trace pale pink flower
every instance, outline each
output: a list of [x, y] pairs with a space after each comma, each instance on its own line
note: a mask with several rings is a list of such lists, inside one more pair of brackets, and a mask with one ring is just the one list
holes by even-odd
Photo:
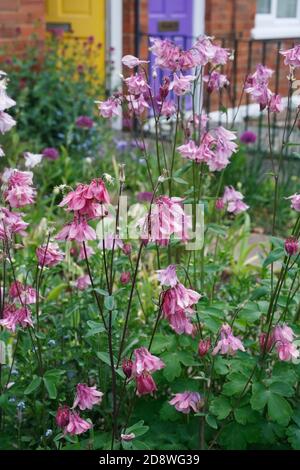
[[227, 62], [232, 52], [228, 49], [214, 44], [212, 46], [212, 52], [213, 56], [210, 60], [211, 63], [215, 65], [225, 65]]
[[286, 362], [292, 360], [293, 358], [296, 359], [299, 357], [299, 351], [295, 345], [296, 344], [288, 342], [285, 342], [281, 343], [277, 343], [276, 347], [278, 354], [279, 359]]
[[168, 119], [171, 117], [176, 114], [177, 110], [175, 103], [171, 100], [166, 100], [168, 101], [164, 101], [161, 107], [160, 114]]
[[245, 84], [245, 92], [250, 94], [253, 100], [259, 104], [261, 110], [265, 109], [268, 105], [272, 96], [272, 92], [269, 90], [268, 85], [269, 80], [273, 74], [272, 70], [266, 67], [259, 63], [256, 68], [256, 72], [248, 77]]
[[11, 207], [18, 208], [33, 203], [36, 195], [36, 190], [32, 186], [32, 179], [33, 175], [32, 172], [22, 171], [15, 169], [10, 169], [4, 172], [2, 176], [2, 180], [4, 183], [4, 194], [5, 200], [9, 203]]
[[135, 380], [136, 380], [137, 395], [140, 396], [148, 394], [151, 394], [157, 390], [157, 388], [154, 380], [152, 376], [152, 375], [147, 372], [144, 372], [140, 375], [136, 376]]
[[212, 43], [210, 37], [204, 35], [199, 37], [194, 45], [193, 44], [192, 51], [194, 55], [194, 58], [196, 65], [201, 66], [205, 66], [208, 62], [212, 61], [215, 56], [217, 51], [216, 52], [215, 48]]
[[150, 38], [150, 42], [153, 43], [149, 49], [155, 57], [154, 67], [156, 68], [158, 67], [164, 69], [169, 69], [174, 71], [178, 69], [179, 67], [180, 52], [180, 48], [174, 43], [167, 39], [163, 40], [156, 38]]
[[151, 208], [150, 214], [141, 219], [138, 224], [141, 230], [141, 238], [146, 241], [151, 241], [163, 246], [167, 246], [172, 235], [184, 242], [188, 241], [188, 235], [187, 231], [191, 226], [191, 217], [186, 215], [182, 206], [183, 200], [180, 198], [164, 196], [159, 196], [155, 201]]
[[142, 64], [150, 63], [148, 62], [150, 61], [141, 60], [136, 57], [132, 55], [124, 55], [122, 59], [122, 64], [126, 66], [131, 69], [132, 69]]
[[295, 336], [295, 334], [292, 329], [285, 324], [281, 325], [277, 325], [274, 330], [273, 334], [274, 338], [275, 341], [284, 342], [292, 342]]
[[36, 249], [36, 253], [40, 267], [43, 266], [52, 267], [63, 261], [64, 257], [64, 253], [60, 250], [58, 244], [49, 242], [47, 246], [46, 244], [41, 246]]
[[91, 206], [94, 212], [95, 205], [94, 207], [93, 204], [101, 203], [104, 204], [109, 204], [110, 200], [108, 192], [102, 179], [98, 178], [91, 181], [89, 185], [85, 184], [81, 184], [77, 185], [76, 189], [68, 193], [63, 199], [59, 205], [61, 207], [67, 206], [67, 211], [74, 211], [79, 213], [82, 215], [88, 215], [91, 211]]
[[90, 285], [91, 285], [91, 281], [88, 275], [83, 275], [78, 278], [76, 282], [76, 286], [78, 289], [83, 291], [84, 290]]
[[14, 234], [18, 234], [22, 236], [27, 236], [25, 231], [29, 224], [23, 221], [22, 216], [25, 214], [11, 212], [5, 208], [0, 208], [0, 239], [3, 240], [10, 239]]
[[87, 257], [88, 258], [95, 254], [95, 252], [93, 248], [86, 244], [85, 247], [85, 251], [83, 246], [81, 246], [80, 251], [78, 256], [78, 260], [80, 261], [85, 260], [85, 252]]
[[291, 200], [291, 208], [298, 212], [300, 212], [300, 194], [295, 194], [287, 198]]
[[72, 222], [64, 226], [62, 230], [54, 237], [58, 240], [65, 240], [76, 241], [80, 243], [84, 241], [92, 240], [96, 240], [96, 233], [94, 229], [88, 225], [86, 220], [78, 220], [76, 217]]
[[42, 162], [43, 156], [42, 154], [34, 154], [29, 152], [25, 152], [24, 154], [25, 162], [25, 167], [28, 168], [33, 168]]
[[176, 270], [176, 265], [171, 265], [166, 268], [161, 270], [157, 270], [158, 278], [158, 279], [162, 286], [167, 286], [174, 287], [179, 281], [177, 277]]
[[9, 304], [4, 307], [3, 313], [3, 317], [0, 321], [0, 325], [9, 330], [15, 333], [17, 325], [19, 325], [25, 328], [29, 326], [33, 327], [33, 323], [31, 317], [31, 310], [27, 307], [22, 307], [18, 308], [14, 305]]
[[95, 103], [98, 104], [99, 113], [102, 117], [107, 118], [111, 118], [115, 116], [120, 116], [120, 100], [114, 97], [112, 97], [104, 101], [99, 101]]
[[178, 77], [178, 73], [174, 73], [173, 80], [170, 85], [169, 89], [174, 91], [174, 92], [177, 96], [181, 96], [191, 92], [191, 87], [192, 83], [196, 78], [195, 76], [189, 75], [183, 75], [181, 72], [179, 76]]
[[74, 411], [70, 411], [69, 417], [69, 421], [66, 427], [65, 428], [65, 433], [67, 433], [73, 435], [78, 435], [83, 433], [92, 428], [92, 424], [85, 420], [80, 417], [78, 413]]
[[213, 153], [213, 158], [208, 159], [207, 163], [210, 171], [221, 171], [229, 164], [229, 160], [233, 153], [237, 152], [238, 147], [234, 140], [236, 140], [236, 134], [231, 132], [221, 126], [214, 130], [215, 136], [215, 147]]
[[232, 186], [226, 187], [225, 188], [224, 194], [222, 199], [224, 204], [227, 204], [227, 210], [229, 213], [238, 214], [242, 212], [247, 210], [249, 207], [243, 201], [244, 197], [240, 192], [235, 190]]
[[128, 89], [129, 94], [135, 95], [146, 94], [149, 92], [150, 87], [145, 78], [142, 74], [137, 73], [137, 74], [131, 76], [125, 79], [124, 80], [125, 83]]
[[37, 293], [35, 289], [29, 286], [27, 286], [18, 281], [14, 281], [11, 285], [9, 291], [9, 296], [14, 300], [15, 300], [20, 303], [25, 305], [30, 304], [34, 304], [36, 303]]
[[[124, 243], [122, 239], [116, 234], [107, 234], [104, 240], [104, 243], [105, 249], [110, 250], [115, 249], [119, 249], [123, 250], [124, 246]], [[102, 240], [99, 244], [99, 248], [103, 248], [103, 242]]]
[[3, 112], [5, 111], [0, 111], [0, 133], [4, 134], [9, 131], [16, 125], [16, 121], [7, 113]]
[[138, 96], [132, 95], [127, 95], [126, 98], [128, 102], [128, 108], [131, 113], [137, 116], [141, 116], [146, 110], [150, 108], [150, 107], [146, 98], [143, 93]]
[[226, 75], [220, 73], [216, 71], [213, 71], [212, 73], [203, 77], [203, 81], [208, 83], [207, 84], [207, 89], [209, 93], [210, 93], [215, 90], [219, 90], [229, 85], [229, 81], [226, 76]]
[[201, 397], [199, 393], [195, 392], [191, 392], [185, 391], [187, 392], [179, 393], [175, 394], [173, 398], [169, 401], [170, 405], [174, 406], [176, 410], [185, 414], [187, 414], [193, 411], [196, 413], [198, 412], [200, 407], [201, 401]]
[[103, 395], [103, 393], [97, 390], [95, 386], [90, 387], [86, 384], [78, 383], [76, 389], [76, 394], [75, 399], [73, 404], [73, 408], [79, 406], [80, 410], [91, 409], [95, 405], [101, 403]]
[[278, 325], [274, 328], [273, 335], [274, 340], [279, 359], [283, 361], [289, 361], [295, 358], [295, 359], [299, 357], [299, 351], [296, 346], [293, 342], [295, 336], [296, 336], [292, 329], [285, 324], [281, 325]]
[[211, 161], [214, 157], [214, 153], [210, 148], [212, 141], [210, 134], [207, 133], [198, 147], [192, 139], [186, 144], [184, 144], [177, 148], [182, 157], [191, 160], [195, 161], [195, 163], [199, 163], [203, 162], [207, 163]]
[[290, 65], [294, 67], [300, 67], [300, 45], [296, 45], [296, 46], [290, 49], [286, 50], [282, 50], [281, 49], [280, 54], [284, 56], [284, 61], [285, 65]]
[[16, 105], [16, 102], [7, 95], [5, 88], [4, 88], [0, 86], [0, 112], [10, 108]]
[[151, 354], [145, 347], [143, 347], [134, 350], [133, 374], [135, 377], [139, 376], [145, 372], [152, 374], [152, 373], [165, 367], [165, 364], [157, 357]]
[[269, 108], [271, 112], [279, 113], [283, 111], [284, 107], [281, 96], [277, 94], [272, 94], [269, 104]]
[[194, 332], [193, 324], [191, 323], [190, 318], [191, 314], [190, 312], [186, 312], [182, 309], [178, 308], [172, 315], [165, 315], [168, 321], [171, 328], [179, 335], [184, 334], [192, 336]]
[[220, 334], [221, 338], [212, 352], [213, 356], [219, 353], [224, 354], [234, 355], [237, 350], [246, 351], [242, 343], [239, 338], [238, 338], [233, 335], [231, 327], [227, 324], [223, 324], [221, 330]]

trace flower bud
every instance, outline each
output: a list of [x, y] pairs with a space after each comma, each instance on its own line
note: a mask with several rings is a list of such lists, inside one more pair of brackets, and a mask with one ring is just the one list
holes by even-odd
[[198, 347], [198, 352], [200, 357], [204, 357], [206, 355], [210, 348], [211, 344], [211, 342], [209, 338], [202, 340], [200, 340]]
[[58, 427], [63, 428], [68, 425], [69, 421], [70, 413], [70, 409], [68, 406], [64, 405], [63, 406], [59, 406], [59, 407], [56, 414], [56, 422]]
[[[267, 333], [262, 332], [259, 336], [259, 340], [260, 348], [262, 352], [266, 350], [268, 352], [271, 350], [274, 342], [273, 333], [270, 333], [268, 337], [268, 340], [267, 337]], [[266, 340], [267, 339], [267, 344], [265, 347]]]
[[224, 202], [222, 198], [220, 198], [216, 200], [215, 205], [216, 210], [223, 210], [225, 205], [224, 206]]
[[130, 272], [122, 272], [120, 278], [120, 282], [124, 285], [128, 284], [129, 283], [131, 279], [131, 275]]
[[132, 360], [128, 359], [124, 359], [122, 363], [122, 369], [126, 377], [129, 379], [132, 375], [133, 364]]
[[290, 237], [285, 240], [285, 244], [284, 244], [287, 254], [291, 256], [297, 254], [297, 253], [299, 249], [299, 244], [298, 240], [294, 237]]
[[132, 245], [129, 243], [125, 243], [123, 246], [122, 250], [125, 255], [129, 256], [131, 254], [132, 250]]

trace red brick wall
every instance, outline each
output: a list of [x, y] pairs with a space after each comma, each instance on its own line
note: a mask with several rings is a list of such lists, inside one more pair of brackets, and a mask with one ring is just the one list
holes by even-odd
[[[130, 54], [135, 55], [135, 0], [123, 0], [123, 54]], [[141, 32], [148, 33], [148, 0], [140, 0], [139, 28]], [[142, 39], [140, 43], [140, 57], [147, 57], [147, 41]]]
[[0, 47], [12, 47], [15, 51], [21, 49], [28, 40], [31, 34], [34, 32], [43, 40], [45, 33], [45, 0], [0, 0]]

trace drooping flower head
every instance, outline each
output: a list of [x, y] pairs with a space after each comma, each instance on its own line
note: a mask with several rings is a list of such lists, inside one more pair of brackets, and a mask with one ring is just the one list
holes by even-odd
[[234, 355], [238, 350], [245, 351], [245, 349], [242, 343], [239, 338], [238, 338], [233, 335], [231, 327], [227, 324], [223, 324], [221, 328], [220, 334], [221, 338], [218, 342], [212, 353], [214, 355], [219, 354], [225, 354]]
[[177, 277], [176, 270], [176, 265], [171, 265], [166, 268], [167, 269], [162, 269], [157, 271], [158, 277], [158, 279], [162, 286], [165, 286], [174, 287], [179, 281]]
[[3, 313], [3, 317], [0, 321], [0, 325], [9, 330], [15, 332], [18, 325], [24, 328], [29, 326], [33, 327], [33, 324], [31, 316], [31, 312], [29, 308], [25, 306], [18, 308], [13, 304], [9, 304], [4, 307]]
[[225, 186], [224, 194], [222, 198], [224, 204], [227, 205], [227, 210], [229, 213], [238, 214], [245, 211], [250, 207], [243, 202], [244, 196], [238, 191], [233, 188], [233, 186], [227, 186], [226, 188]]
[[52, 267], [63, 261], [64, 257], [64, 253], [60, 250], [58, 244], [56, 243], [49, 242], [49, 243], [41, 246], [36, 249], [36, 253], [40, 267], [43, 266]]
[[287, 198], [291, 200], [291, 208], [298, 212], [300, 212], [300, 194], [295, 194]]
[[9, 296], [14, 300], [24, 305], [36, 304], [37, 293], [35, 289], [29, 286], [27, 286], [18, 281], [14, 281], [11, 285], [9, 291]]
[[86, 384], [78, 383], [76, 389], [76, 394], [75, 399], [73, 404], [73, 408], [78, 407], [82, 410], [88, 409], [92, 409], [93, 406], [101, 403], [103, 395], [103, 393], [97, 390], [95, 386], [90, 387]]
[[185, 414], [187, 414], [191, 412], [191, 411], [198, 412], [201, 404], [201, 397], [199, 393], [195, 392], [191, 392], [185, 391], [187, 392], [179, 393], [175, 394], [173, 398], [169, 401], [170, 404], [174, 406], [176, 410]]
[[300, 355], [300, 353], [293, 341], [295, 336], [295, 334], [292, 329], [285, 324], [281, 325], [278, 325], [274, 328], [273, 335], [275, 345], [278, 355], [279, 359], [286, 362], [290, 361], [293, 359], [297, 359]]
[[74, 435], [78, 435], [83, 433], [92, 428], [92, 424], [89, 422], [81, 418], [78, 413], [74, 411], [70, 411], [69, 417], [69, 421], [64, 431], [69, 434]]
[[166, 365], [159, 358], [151, 354], [145, 347], [140, 347], [142, 348], [135, 349], [134, 353], [133, 370], [133, 375], [138, 376], [145, 372], [152, 374], [156, 371], [162, 369]]
[[300, 45], [296, 45], [296, 46], [292, 48], [287, 50], [283, 50], [279, 51], [280, 54], [284, 56], [284, 61], [285, 65], [290, 65], [294, 67], [300, 67]]

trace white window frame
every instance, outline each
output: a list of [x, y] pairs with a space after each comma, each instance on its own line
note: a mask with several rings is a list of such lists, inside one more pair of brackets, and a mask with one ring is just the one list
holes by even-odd
[[277, 6], [277, 2], [284, 0], [271, 0], [271, 12], [268, 14], [261, 14], [257, 13], [255, 19], [255, 26], [251, 32], [252, 38], [257, 39], [276, 39], [285, 38], [300, 37], [300, 0], [297, 0], [297, 16], [294, 18], [279, 18], [276, 16]]

